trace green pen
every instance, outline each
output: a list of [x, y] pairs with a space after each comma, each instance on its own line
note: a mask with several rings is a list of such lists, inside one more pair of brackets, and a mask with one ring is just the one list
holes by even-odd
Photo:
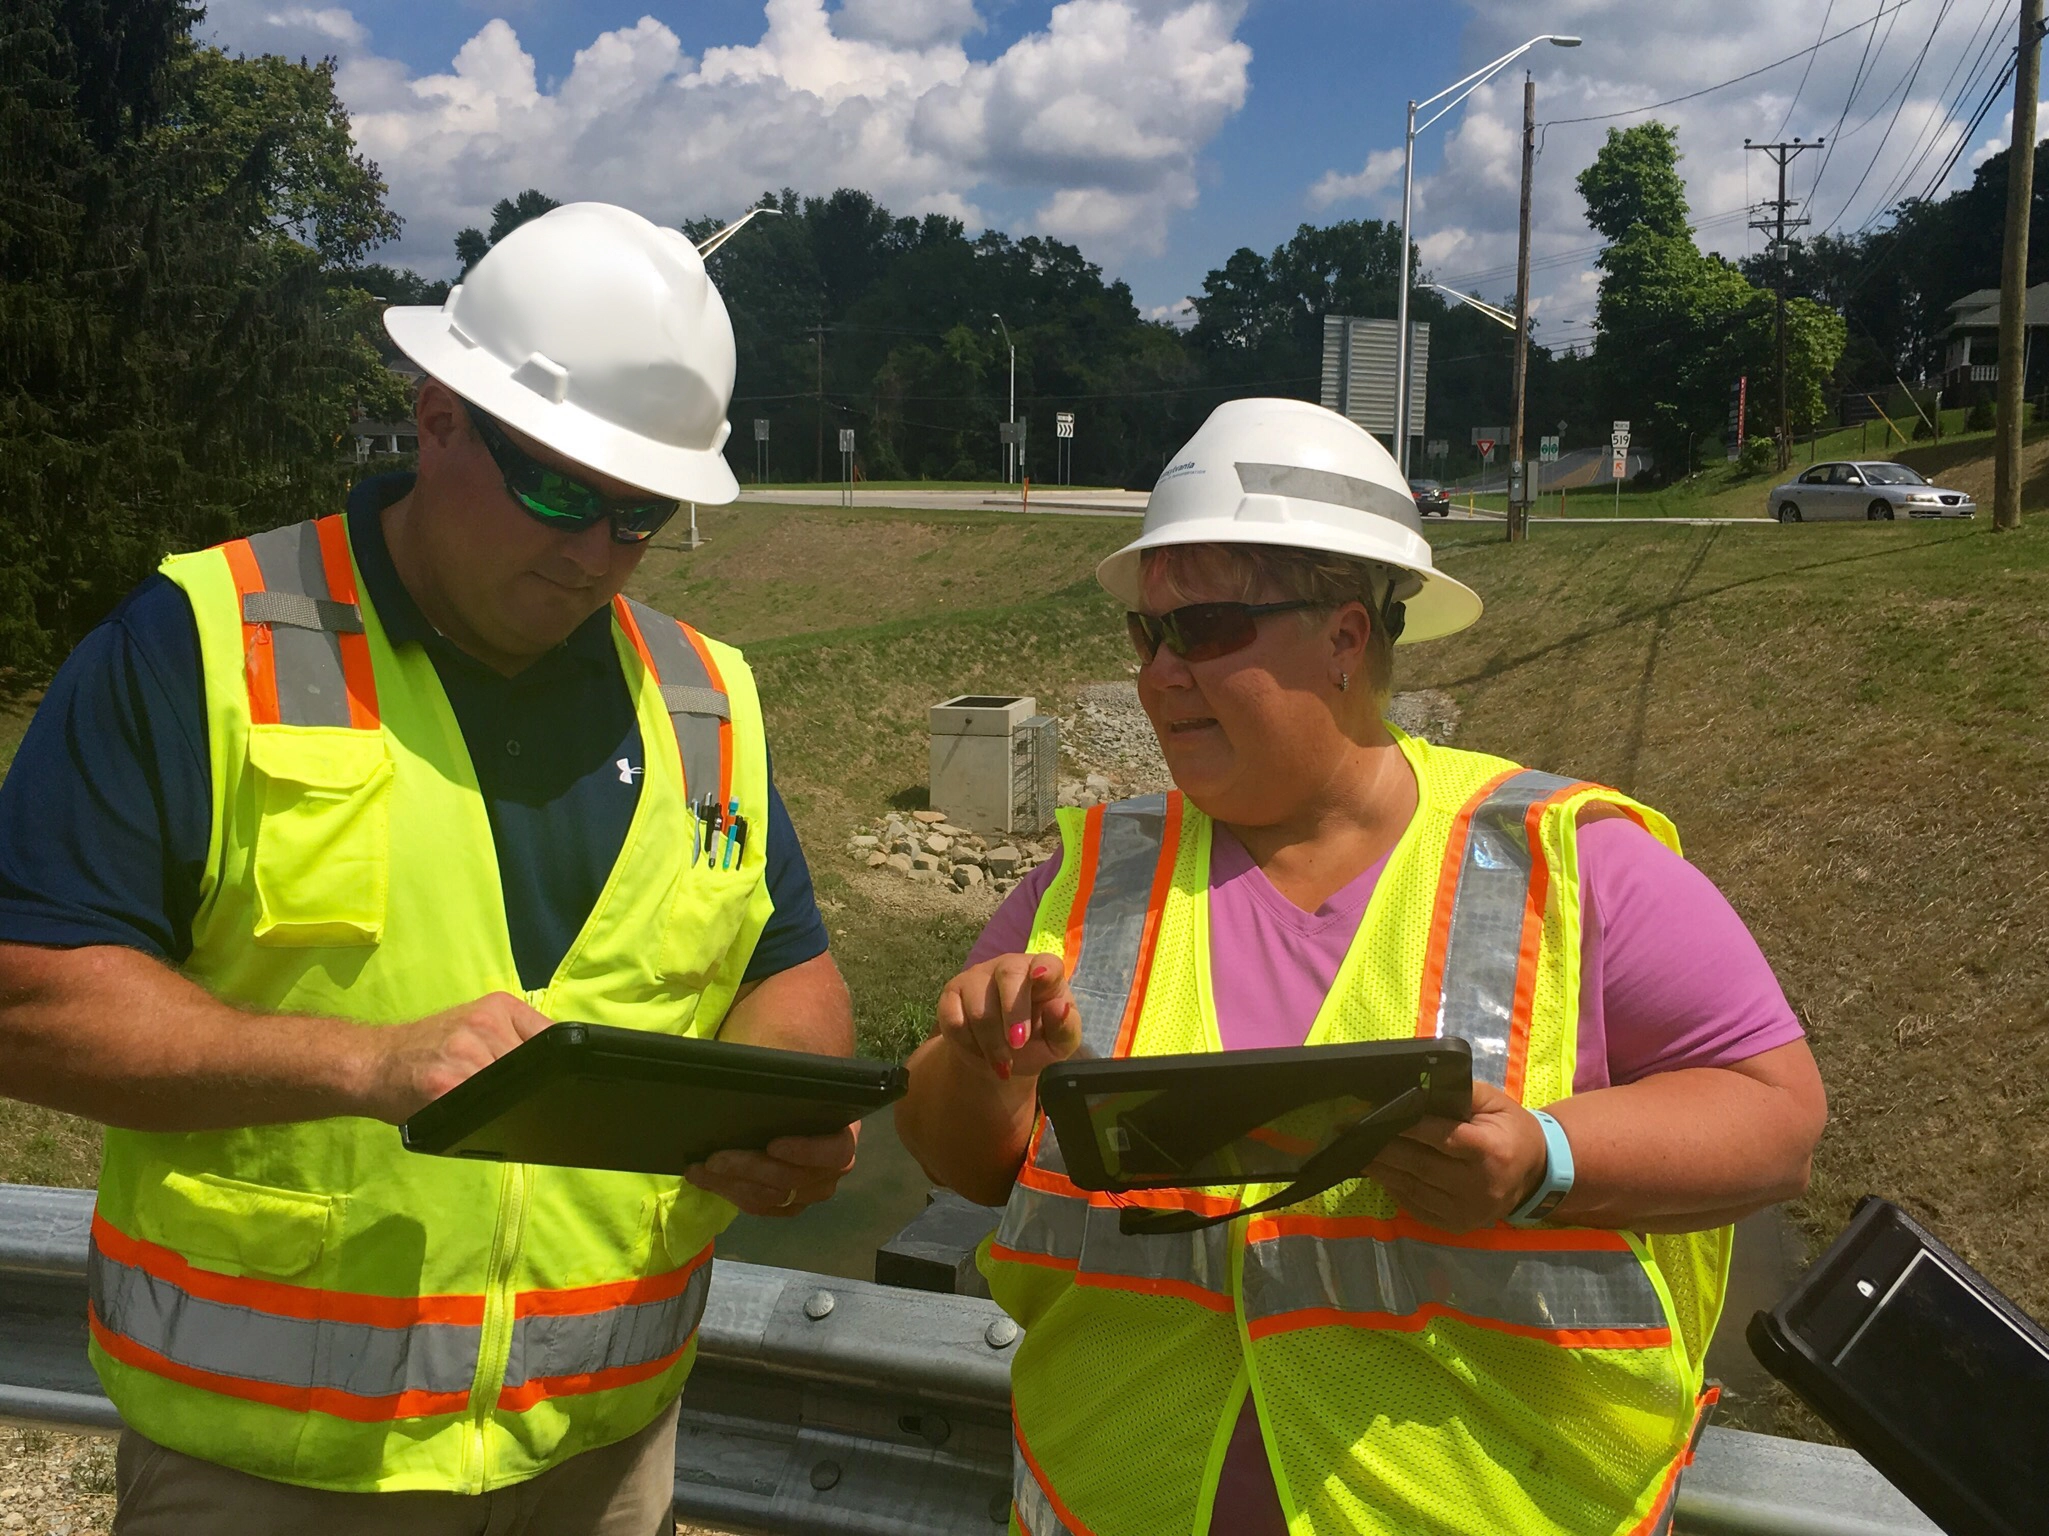
[[727, 814], [726, 838], [718, 866], [722, 869], [731, 867], [735, 844], [738, 835], [739, 825], [737, 818], [738, 802], [736, 797], [729, 804]]

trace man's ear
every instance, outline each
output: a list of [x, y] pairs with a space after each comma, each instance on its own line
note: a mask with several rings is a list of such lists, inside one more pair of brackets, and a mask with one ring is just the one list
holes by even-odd
[[1368, 643], [1375, 620], [1362, 603], [1355, 601], [1345, 605], [1333, 617], [1329, 632], [1333, 663], [1342, 670], [1355, 676], [1363, 673]]
[[441, 381], [428, 377], [421, 382], [415, 404], [415, 419], [422, 451], [447, 451], [470, 431], [469, 419], [460, 398]]

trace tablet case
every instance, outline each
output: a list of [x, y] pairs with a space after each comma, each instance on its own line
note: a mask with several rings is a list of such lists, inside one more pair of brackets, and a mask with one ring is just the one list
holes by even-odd
[[[1835, 1369], [1832, 1358], [1848, 1345], [1846, 1341], [1824, 1351], [1808, 1335], [1840, 1331], [1840, 1309], [1856, 1305], [1863, 1316], [1876, 1311], [1867, 1303], [1850, 1303], [1847, 1292], [1877, 1246], [1885, 1248], [1888, 1268], [1917, 1247], [1939, 1260], [1972, 1295], [2048, 1352], [2049, 1335], [1903, 1210], [1878, 1197], [1866, 1195], [1843, 1233], [1776, 1308], [1753, 1314], [1745, 1338], [1758, 1361], [1803, 1400], [1949, 1536], [2022, 1536], [2023, 1529], [2002, 1519], [1946, 1469], [1930, 1462], [1873, 1413]], [[2049, 1455], [2049, 1425], [2043, 1425], [2043, 1455]]]
[[902, 1097], [909, 1080], [902, 1066], [565, 1021], [549, 1027], [417, 1112], [400, 1128], [404, 1146], [413, 1151], [478, 1159], [677, 1175], [719, 1149], [761, 1149], [779, 1136], [832, 1133]]
[[[1426, 1115], [1465, 1119], [1471, 1104], [1470, 1049], [1463, 1039], [1444, 1038], [1248, 1051], [1064, 1062], [1041, 1073], [1039, 1099], [1059, 1138], [1068, 1176], [1080, 1188], [1108, 1192], [1253, 1183], [1286, 1183], [1289, 1205], [1357, 1174], [1388, 1141]], [[1130, 1096], [1135, 1108], [1119, 1119], [1122, 1134], [1142, 1139], [1166, 1160], [1190, 1167], [1286, 1116], [1344, 1096], [1370, 1104], [1374, 1112], [1344, 1125], [1325, 1119], [1320, 1136], [1304, 1142], [1296, 1159], [1243, 1178], [1119, 1177], [1106, 1170], [1087, 1100], [1111, 1094]], [[1135, 1230], [1183, 1230], [1191, 1219], [1179, 1213], [1144, 1214]]]

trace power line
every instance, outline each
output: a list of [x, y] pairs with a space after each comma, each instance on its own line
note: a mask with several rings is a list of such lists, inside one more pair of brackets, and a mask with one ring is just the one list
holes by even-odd
[[[1824, 235], [1845, 216], [1866, 183], [1894, 129], [1937, 34], [1954, 1], [1944, 0], [1910, 70], [1903, 78], [1899, 101], [1895, 106], [1885, 132], [1881, 137], [1857, 183], [1837, 214], [1822, 231]], [[1811, 187], [1809, 197], [1810, 204], [1815, 188]], [[1817, 172], [1816, 187], [1820, 181]]]
[[1862, 22], [1824, 38], [1809, 47], [1721, 82], [1672, 98], [1612, 112], [1569, 118], [1549, 120], [1540, 126], [1544, 128], [1590, 122], [1607, 121], [1689, 101], [1746, 81], [1813, 53], [1822, 47], [1874, 24], [1879, 17], [1891, 14], [1911, 4], [1914, 0], [1896, 0], [1889, 6], [1882, 5], [1871, 22]]
[[[2005, 9], [2005, 0], [1989, 0], [1971, 37], [1966, 43], [1937, 97], [1946, 103], [1940, 115], [1932, 119], [1917, 138], [1914, 152], [1891, 180], [1855, 232], [1862, 235], [1897, 202], [1906, 188], [1914, 183], [1927, 159], [1943, 144], [1948, 130], [1952, 128], [1963, 114], [1965, 101], [1971, 97], [1993, 55]], [[1960, 72], [1963, 76], [1961, 85], [1957, 83]]]
[[1815, 57], [1832, 15], [1835, 0], [1829, 0], [1818, 32], [1816, 44], [1808, 52], [1807, 65], [1780, 125], [1773, 138], [1782, 137], [1810, 77]]
[[[1866, 70], [1867, 62], [1875, 69], [1875, 60], [1872, 56], [1872, 47], [1877, 38], [1877, 22], [1886, 13], [1881, 2], [1868, 24], [1859, 23], [1859, 30], [1868, 25], [1869, 29], [1864, 49], [1836, 123], [1824, 137], [1831, 146], [1839, 140], [1849, 112], [1867, 76]], [[1833, 148], [1825, 149], [1814, 181], [1810, 186], [1810, 200], [1818, 189], [1832, 157]], [[1883, 52], [1883, 45], [1879, 44], [1879, 52]]]

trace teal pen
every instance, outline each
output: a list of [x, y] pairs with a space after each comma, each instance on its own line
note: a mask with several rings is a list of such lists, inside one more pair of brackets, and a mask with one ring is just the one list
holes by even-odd
[[729, 803], [725, 842], [718, 868], [730, 868], [736, 839], [738, 835], [738, 802], [736, 798]]

